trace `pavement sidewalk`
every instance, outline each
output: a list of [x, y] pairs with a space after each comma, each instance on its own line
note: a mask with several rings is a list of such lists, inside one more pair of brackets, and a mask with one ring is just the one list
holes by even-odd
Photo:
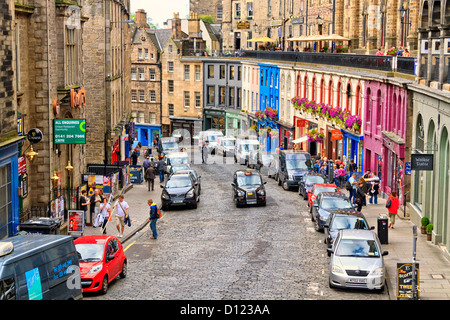
[[[450, 300], [450, 263], [440, 247], [431, 243], [423, 233], [421, 235], [420, 226], [417, 226], [416, 261], [419, 265], [419, 300]], [[397, 300], [397, 263], [412, 263], [413, 259], [413, 224], [406, 215], [400, 209], [395, 222], [395, 229], [388, 229], [388, 244], [382, 245], [382, 250], [390, 253], [384, 257], [386, 268], [386, 277], [389, 296], [390, 300]], [[385, 207], [387, 199], [378, 197], [378, 205], [368, 204], [361, 209], [363, 213], [371, 226], [375, 226], [374, 232], [378, 233], [378, 216], [389, 216]]]

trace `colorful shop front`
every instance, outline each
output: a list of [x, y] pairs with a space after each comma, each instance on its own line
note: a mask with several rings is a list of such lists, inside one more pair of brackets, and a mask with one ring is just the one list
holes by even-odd
[[364, 137], [356, 132], [343, 129], [340, 129], [342, 133], [342, 140], [343, 138], [342, 145], [343, 148], [342, 152], [342, 156], [345, 157], [349, 164], [351, 159], [356, 163], [357, 167], [357, 173], [361, 176], [363, 172], [364, 154]]
[[157, 137], [161, 137], [162, 132], [161, 129], [161, 124], [153, 124], [135, 123], [134, 128], [136, 134], [134, 140], [133, 138], [133, 143], [132, 147], [134, 148], [140, 141], [142, 147], [154, 147], [154, 139]]

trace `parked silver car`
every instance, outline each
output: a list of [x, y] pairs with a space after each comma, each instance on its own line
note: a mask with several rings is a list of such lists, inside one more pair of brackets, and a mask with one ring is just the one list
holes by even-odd
[[381, 247], [377, 235], [372, 231], [368, 230], [342, 229], [339, 233], [332, 247], [327, 250], [331, 255], [329, 278], [329, 283], [330, 287], [345, 288], [355, 288], [375, 290], [383, 291], [385, 283], [385, 269], [383, 257], [389, 253], [386, 251], [381, 252]]

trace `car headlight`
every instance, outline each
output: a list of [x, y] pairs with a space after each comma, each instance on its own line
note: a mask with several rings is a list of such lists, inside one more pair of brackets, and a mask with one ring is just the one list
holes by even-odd
[[263, 189], [261, 189], [256, 193], [261, 196], [265, 196], [265, 190]]
[[332, 272], [336, 274], [345, 274], [345, 273], [341, 267], [337, 265], [334, 264], [332, 267]]
[[293, 180], [293, 175], [291, 174], [289, 174], [288, 177], [289, 180]]
[[237, 191], [237, 195], [238, 197], [242, 197], [246, 194], [245, 193], [241, 191]]
[[168, 200], [166, 199], [170, 199], [170, 198], [169, 194], [165, 191], [164, 191], [161, 196], [163, 197], [161, 198]]
[[97, 273], [101, 271], [103, 267], [103, 266], [104, 265], [100, 264], [95, 266], [89, 270], [88, 274]]
[[384, 268], [380, 267], [381, 268], [377, 268], [371, 271], [371, 275], [378, 276], [383, 276], [384, 272]]
[[186, 193], [186, 197], [189, 198], [195, 197], [194, 196], [194, 189], [192, 189]]

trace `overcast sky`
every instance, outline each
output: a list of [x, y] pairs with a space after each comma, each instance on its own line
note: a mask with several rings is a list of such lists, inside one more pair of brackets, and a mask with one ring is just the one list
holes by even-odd
[[159, 25], [159, 28], [164, 28], [168, 26], [163, 26], [163, 22], [169, 19], [173, 18], [173, 12], [179, 12], [180, 18], [184, 18], [188, 15], [189, 5], [189, 0], [131, 0], [131, 13], [135, 13], [139, 9], [143, 9], [147, 12], [147, 16], [151, 18], [153, 23]]

